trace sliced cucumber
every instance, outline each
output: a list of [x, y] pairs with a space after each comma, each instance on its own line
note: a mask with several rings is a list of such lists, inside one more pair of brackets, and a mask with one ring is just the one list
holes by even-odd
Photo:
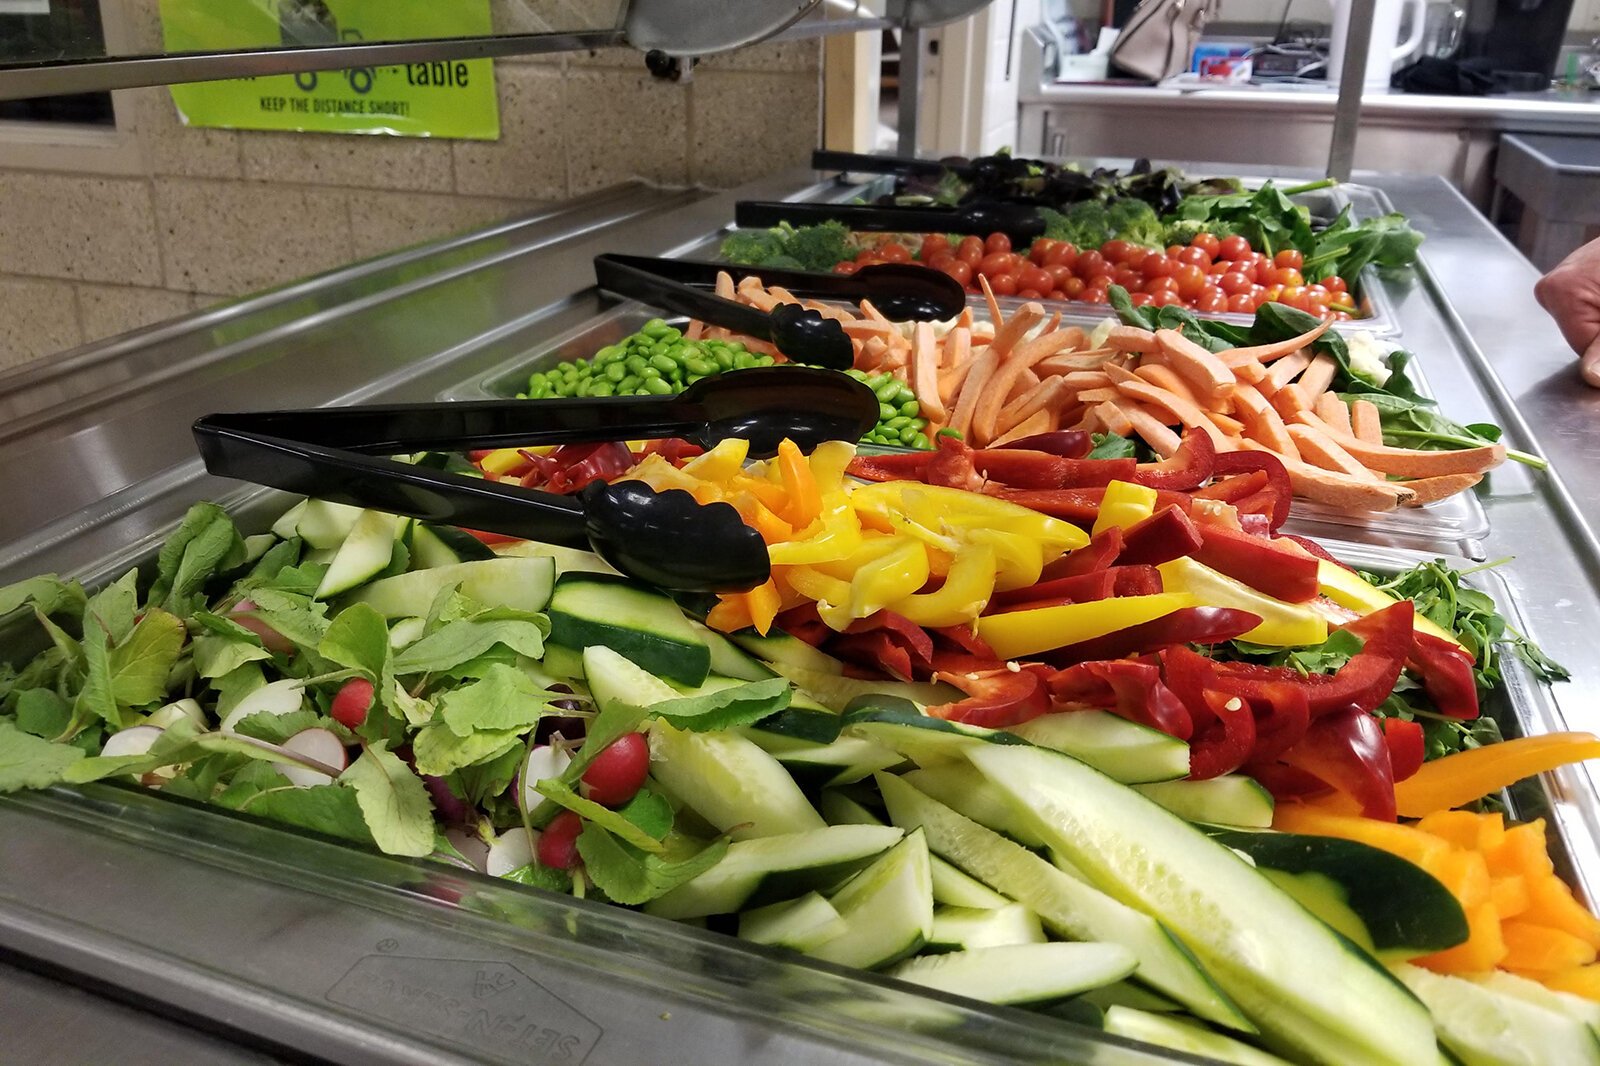
[[751, 726], [748, 735], [766, 750], [773, 753], [806, 749], [831, 743], [839, 738], [841, 724], [840, 715], [817, 705], [801, 692], [795, 689], [791, 696], [791, 705]]
[[902, 839], [903, 831], [885, 826], [834, 826], [806, 832], [733, 842], [717, 865], [645, 906], [647, 913], [677, 919], [738, 912], [747, 906], [796, 897], [810, 891], [831, 889], [875, 860]]
[[1467, 1066], [1590, 1066], [1600, 1062], [1600, 1042], [1590, 1027], [1563, 1012], [1537, 1005], [1523, 998], [1501, 994], [1487, 986], [1402, 963], [1394, 968], [1395, 974], [1426, 1004], [1436, 1025], [1440, 1042]]
[[847, 924], [830, 901], [815, 891], [797, 898], [740, 913], [738, 929], [738, 937], [757, 943], [786, 947], [801, 952], [812, 950], [843, 933]]
[[968, 762], [952, 762], [902, 774], [905, 780], [919, 790], [965, 817], [1030, 847], [1042, 848], [1045, 843], [1029, 820], [1018, 815], [1005, 794], [995, 787]]
[[808, 954], [833, 963], [867, 969], [887, 966], [917, 952], [932, 933], [933, 913], [929, 852], [923, 833], [914, 830], [832, 896], [831, 901], [846, 923], [846, 930]]
[[1019, 811], [1031, 817], [1046, 840], [1109, 894], [1160, 919], [1186, 942], [1214, 978], [1266, 1035], [1270, 1044], [1319, 1061], [1390, 1063], [1400, 1066], [1442, 1062], [1427, 1011], [1362, 950], [1327, 927], [1238, 856], [1151, 801], [1076, 760], [1041, 748], [987, 745], [968, 754], [974, 765], [1012, 798]]
[[1500, 995], [1522, 1000], [1566, 1015], [1585, 1024], [1593, 1031], [1600, 1035], [1600, 1003], [1576, 995], [1547, 988], [1538, 982], [1503, 971], [1496, 970], [1484, 975], [1474, 975], [1469, 979]]
[[271, 533], [247, 536], [243, 539], [244, 549], [244, 559], [242, 565], [248, 565], [257, 561], [278, 542], [278, 537]]
[[825, 824], [780, 762], [743, 736], [732, 732], [688, 732], [657, 718], [650, 726], [651, 772], [706, 821], [738, 840], [825, 828]]
[[862, 825], [882, 825], [885, 821], [844, 792], [836, 788], [822, 790], [819, 796], [819, 809], [825, 820], [831, 825], [857, 824]]
[[557, 580], [548, 605], [552, 642], [575, 649], [604, 644], [656, 675], [690, 685], [700, 685], [708, 675], [710, 655], [706, 643], [695, 633], [672, 598], [642, 587], [626, 578], [590, 573], [565, 573]]
[[798, 747], [776, 752], [775, 756], [803, 788], [819, 789], [857, 782], [880, 770], [900, 765], [905, 760], [897, 751], [864, 737], [842, 736], [828, 744]]
[[1180, 1002], [1198, 1016], [1235, 1028], [1250, 1030], [1250, 1024], [1173, 937], [1155, 920], [1058, 870], [1025, 848], [966, 818], [924, 794], [907, 781], [879, 774], [877, 780], [895, 825], [922, 828], [935, 852], [1002, 894], [1031, 908], [1049, 930], [1065, 938], [1121, 944], [1137, 958], [1139, 979]]
[[585, 680], [583, 652], [552, 643], [546, 643], [541, 661], [547, 671], [556, 677], [565, 680]]
[[995, 1004], [1026, 1004], [1060, 999], [1120, 980], [1132, 972], [1137, 964], [1132, 954], [1118, 945], [1101, 943], [1032, 943], [998, 946], [913, 958], [890, 969], [889, 975], [903, 981]]
[[586, 550], [537, 542], [528, 541], [500, 545], [493, 549], [494, 554], [503, 558], [551, 558], [558, 573], [596, 573], [614, 575], [619, 572], [597, 554]]
[[868, 739], [896, 751], [922, 767], [960, 761], [971, 747], [991, 744], [1022, 744], [1027, 743], [1007, 733], [919, 714], [869, 708], [843, 715], [843, 731], [845, 735]]
[[1160, 1013], [1182, 1012], [1182, 1005], [1137, 983], [1136, 979], [1130, 979], [1084, 993], [1082, 998], [1104, 1011], [1113, 1006], [1129, 1007], [1137, 1010]]
[[749, 681], [760, 681], [776, 676], [775, 672], [760, 661], [742, 649], [725, 635], [691, 619], [690, 626], [707, 646], [710, 654], [710, 669], [712, 673]]
[[1106, 1031], [1130, 1039], [1238, 1066], [1290, 1066], [1286, 1060], [1226, 1036], [1181, 1020], [1121, 1005], [1106, 1006], [1103, 1025]]
[[584, 648], [581, 655], [581, 676], [585, 678], [597, 703], [603, 708], [617, 704], [645, 708], [680, 697], [681, 693], [663, 680], [606, 645], [596, 644]]
[[1189, 772], [1189, 749], [1187, 743], [1166, 733], [1126, 719], [1107, 711], [1083, 710], [1047, 714], [1008, 729], [1036, 745], [1069, 754], [1119, 781], [1130, 783], [1163, 781], [1184, 778]]
[[363, 508], [317, 499], [308, 499], [296, 522], [296, 533], [314, 549], [330, 549], [338, 547], [346, 538], [363, 512]]
[[464, 596], [490, 607], [505, 607], [530, 613], [542, 611], [548, 604], [555, 578], [553, 563], [547, 558], [498, 558], [414, 571], [376, 581], [357, 591], [350, 601], [368, 604], [388, 618], [426, 616], [439, 593], [448, 586], [456, 585]]
[[315, 599], [324, 599], [344, 593], [368, 581], [385, 570], [393, 559], [395, 547], [395, 531], [400, 519], [391, 514], [369, 510], [361, 512], [338, 549], [315, 594]]
[[418, 640], [423, 636], [426, 626], [426, 618], [412, 616], [398, 619], [390, 625], [389, 634], [389, 644], [392, 649], [399, 650]]
[[413, 569], [423, 569], [471, 561], [495, 558], [495, 553], [479, 539], [452, 527], [431, 525], [419, 521], [412, 524], [410, 534], [411, 565]]
[[1265, 829], [1271, 827], [1274, 808], [1273, 796], [1253, 778], [1241, 775], [1226, 775], [1199, 781], [1180, 780], [1148, 783], [1132, 786], [1139, 792], [1185, 820], [1218, 825]]
[[843, 663], [783, 630], [773, 629], [764, 637], [751, 628], [729, 635], [729, 639], [740, 648], [782, 673], [787, 666], [827, 674], [842, 675]]
[[282, 539], [287, 540], [299, 535], [298, 528], [299, 522], [305, 511], [309, 500], [301, 499], [272, 523], [270, 528], [272, 533]]
[[944, 704], [962, 698], [962, 694], [951, 686], [940, 683], [923, 683], [868, 680], [846, 677], [840, 674], [803, 668], [780, 662], [773, 664], [773, 668], [827, 707], [843, 709], [854, 701], [866, 697], [893, 697], [908, 700], [921, 706]]
[[1397, 961], [1447, 949], [1465, 941], [1470, 930], [1458, 899], [1432, 875], [1403, 858], [1362, 843], [1337, 838], [1270, 832], [1237, 831], [1206, 827], [1206, 834], [1249, 857], [1256, 867], [1308, 909], [1336, 930], [1388, 961]]
[[929, 950], [950, 951], [968, 951], [988, 947], [1046, 942], [1046, 938], [1037, 915], [1024, 905], [1015, 902], [996, 908], [935, 907], [933, 932], [928, 945]]

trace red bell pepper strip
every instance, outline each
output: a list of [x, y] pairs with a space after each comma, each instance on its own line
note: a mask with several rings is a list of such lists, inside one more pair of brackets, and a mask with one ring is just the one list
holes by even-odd
[[1252, 758], [1259, 760], [1274, 760], [1299, 743], [1309, 728], [1310, 720], [1309, 702], [1304, 687], [1288, 682], [1274, 682], [1263, 686], [1257, 695], [1249, 699], [1256, 717], [1256, 740]]
[[1203, 537], [1198, 527], [1181, 508], [1169, 506], [1124, 530], [1124, 549], [1117, 559], [1118, 564], [1146, 564], [1152, 566], [1193, 554], [1202, 547]]
[[703, 448], [681, 438], [665, 438], [647, 441], [636, 459], [640, 460], [652, 454], [658, 454], [673, 465], [680, 467], [689, 460], [703, 454]]
[[1208, 435], [1191, 428], [1184, 431], [1180, 445], [1173, 455], [1157, 463], [1141, 465], [1131, 480], [1138, 484], [1151, 488], [1171, 490], [1192, 490], [1206, 483], [1213, 475], [1216, 458], [1215, 447]]
[[1092, 436], [1088, 432], [1076, 430], [1058, 430], [1017, 439], [1001, 446], [1002, 448], [1042, 451], [1068, 459], [1083, 459], [1093, 448]]
[[934, 644], [931, 635], [924, 629], [903, 616], [889, 610], [879, 610], [867, 618], [854, 620], [843, 632], [848, 635], [878, 631], [885, 631], [895, 644], [905, 649], [910, 657], [914, 671], [924, 675], [933, 669]]
[[1388, 746], [1383, 729], [1367, 710], [1352, 706], [1315, 720], [1303, 740], [1282, 757], [1285, 763], [1314, 775], [1335, 789], [1352, 797], [1360, 804], [1364, 817], [1391, 822], [1396, 821], [1395, 779]]
[[1408, 664], [1423, 680], [1425, 691], [1441, 714], [1458, 719], [1475, 719], [1479, 714], [1478, 691], [1474, 672], [1475, 660], [1463, 647], [1430, 633], [1416, 632]]
[[1070, 602], [1087, 602], [1109, 598], [1116, 593], [1116, 568], [1091, 571], [1087, 573], [1053, 579], [1022, 588], [996, 592], [990, 600], [991, 609], [999, 607], [1010, 609], [1018, 605], [1049, 599], [1064, 599]]
[[1151, 661], [1121, 660], [1081, 662], [1053, 673], [1049, 681], [1050, 694], [1057, 704], [1079, 704], [1111, 710], [1120, 716], [1185, 740], [1191, 736], [1194, 724], [1187, 706], [1162, 682], [1158, 666]]
[[569, 493], [576, 492], [595, 480], [607, 481], [624, 473], [634, 465], [633, 455], [622, 441], [597, 444], [563, 445], [550, 454], [551, 458], [561, 465], [549, 478], [544, 488], [553, 493]]
[[490, 546], [521, 542], [523, 538], [461, 527], [463, 531], [471, 535], [486, 545]]
[[1423, 728], [1420, 723], [1392, 717], [1383, 719], [1382, 726], [1389, 751], [1394, 780], [1398, 782], [1412, 777], [1421, 767], [1425, 758], [1425, 740]]
[[1190, 553], [1198, 561], [1267, 595], [1286, 602], [1297, 603], [1312, 601], [1319, 594], [1318, 560], [1275, 544], [1271, 540], [1218, 526], [1198, 527], [1199, 546]]
[[1278, 761], [1252, 761], [1242, 766], [1242, 772], [1268, 789], [1277, 801], [1308, 797], [1326, 793], [1332, 790], [1324, 781], [1312, 774]]
[[1213, 607], [1190, 607], [1177, 610], [1148, 622], [1137, 624], [1106, 635], [1059, 648], [1043, 654], [1039, 658], [1056, 666], [1065, 667], [1083, 661], [1116, 659], [1155, 651], [1172, 645], [1216, 643], [1236, 638], [1260, 624], [1260, 616], [1243, 610]]
[[973, 464], [973, 450], [963, 442], [951, 437], [941, 437], [938, 441], [936, 450], [925, 469], [922, 480], [931, 485], [978, 491], [984, 488], [984, 480], [976, 471]]
[[1213, 476], [1217, 477], [1259, 471], [1266, 475], [1268, 485], [1277, 497], [1273, 512], [1272, 528], [1276, 529], [1288, 519], [1293, 490], [1287, 471], [1280, 459], [1271, 453], [1255, 451], [1237, 451], [1217, 454], [1213, 469]]
[[1156, 567], [1148, 565], [1117, 566], [1110, 571], [1114, 574], [1114, 594], [1119, 597], [1126, 596], [1141, 596], [1158, 594], [1164, 591], [1164, 584], [1160, 573]]
[[942, 644], [947, 644], [962, 652], [988, 660], [997, 660], [997, 656], [987, 642], [977, 635], [969, 626], [958, 625], [956, 626], [934, 628], [930, 632], [936, 648]]
[[815, 647], [819, 647], [827, 640], [834, 635], [834, 631], [823, 622], [818, 613], [815, 603], [807, 602], [783, 612], [775, 618], [775, 626], [785, 632]]
[[1094, 535], [1088, 545], [1070, 552], [1061, 558], [1045, 565], [1041, 573], [1041, 581], [1048, 581], [1063, 577], [1076, 576], [1107, 568], [1113, 565], [1124, 547], [1124, 534], [1121, 527], [1111, 526]]
[[1333, 563], [1354, 573], [1354, 569], [1331, 554], [1319, 543], [1309, 538], [1289, 533], [1282, 533], [1277, 536], [1291, 541], [1303, 548], [1317, 559]]
[[1011, 488], [1039, 490], [1102, 487], [1114, 480], [1132, 480], [1138, 464], [1131, 458], [1088, 460], [1069, 459], [1040, 451], [1029, 451], [1003, 448], [972, 451], [972, 462], [975, 469], [991, 481]]
[[1190, 780], [1204, 780], [1232, 772], [1250, 758], [1256, 742], [1256, 724], [1251, 705], [1241, 697], [1228, 695], [1207, 688], [1202, 695], [1213, 719], [1202, 728], [1197, 729], [1190, 746]]
[[910, 655], [906, 648], [896, 642], [892, 634], [882, 629], [869, 632], [838, 635], [828, 642], [827, 649], [829, 653], [845, 661], [867, 669], [869, 673], [882, 672], [903, 681], [911, 681], [915, 677]]
[[985, 671], [964, 671], [938, 677], [967, 694], [968, 698], [948, 704], [929, 706], [925, 710], [931, 716], [964, 723], [994, 728], [1016, 725], [1049, 712], [1052, 701], [1044, 680], [1045, 668], [1034, 665], [1017, 670], [1002, 668]]
[[[1087, 529], [1092, 527], [1098, 515], [1106, 490], [1098, 487], [1077, 489], [1043, 490], [1019, 490], [991, 484], [984, 487], [984, 492], [1063, 520]], [[1192, 502], [1188, 493], [1158, 489], [1155, 507], [1159, 509], [1176, 505], [1186, 513], [1191, 510]]]
[[905, 454], [856, 455], [847, 466], [847, 474], [863, 480], [878, 482], [901, 480], [922, 481], [933, 456], [931, 452], [919, 451]]

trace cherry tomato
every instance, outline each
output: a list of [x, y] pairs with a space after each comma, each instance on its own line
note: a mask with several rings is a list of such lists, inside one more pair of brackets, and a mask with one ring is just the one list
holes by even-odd
[[1206, 270], [1207, 275], [1211, 277], [1219, 277], [1230, 272], [1235, 272], [1235, 264], [1224, 260], [1217, 260], [1210, 265]]
[[1071, 268], [1078, 258], [1078, 249], [1070, 242], [1063, 241], [1057, 243], [1051, 250], [1047, 258], [1047, 265], [1061, 265]]
[[1170, 258], [1176, 260], [1183, 249], [1183, 245], [1171, 244], [1165, 250], [1165, 254]]
[[1154, 306], [1160, 307], [1172, 305], [1177, 305], [1183, 302], [1176, 292], [1165, 290], [1154, 295]]
[[879, 254], [886, 263], [905, 263], [911, 260], [910, 251], [903, 245], [897, 242], [889, 242], [879, 247]]
[[976, 268], [978, 273], [991, 278], [1002, 273], [1020, 273], [1022, 259], [1013, 253], [1005, 252], [994, 252], [986, 255]]
[[1055, 280], [1048, 270], [1037, 266], [1027, 266], [1019, 273], [1019, 287], [1023, 290], [1032, 290], [1041, 295], [1050, 291], [1055, 287]]
[[1108, 261], [1099, 251], [1089, 250], [1080, 253], [1074, 265], [1074, 272], [1077, 276], [1086, 280], [1101, 274], [1107, 273]]
[[1259, 287], [1251, 292], [1255, 308], [1258, 309], [1266, 303], [1274, 302], [1281, 291], [1281, 287], [1277, 286]]
[[574, 811], [564, 810], [557, 814], [540, 834], [536, 849], [536, 857], [540, 865], [554, 869], [564, 870], [573, 868], [579, 863], [576, 841], [583, 828], [581, 819]]
[[1170, 292], [1176, 295], [1178, 290], [1178, 283], [1172, 276], [1159, 276], [1150, 278], [1143, 285], [1142, 290], [1153, 295], [1164, 292]]
[[950, 250], [947, 248], [936, 252], [930, 257], [924, 258], [923, 263], [930, 268], [942, 270], [951, 263], [959, 261]]
[[1253, 284], [1250, 278], [1243, 273], [1236, 271], [1231, 271], [1221, 275], [1218, 285], [1224, 293], [1230, 296], [1248, 292]]
[[1203, 270], [1211, 265], [1212, 257], [1203, 249], [1192, 245], [1188, 247], [1180, 249], [1175, 257], [1180, 264], [1188, 264], [1198, 266]]
[[1218, 255], [1225, 260], [1237, 261], [1252, 253], [1248, 242], [1244, 237], [1237, 235], [1232, 235], [1220, 240]]
[[1287, 286], [1304, 286], [1306, 282], [1301, 271], [1295, 267], [1278, 267], [1279, 283]]
[[373, 700], [374, 687], [371, 681], [360, 677], [353, 677], [344, 682], [333, 698], [329, 713], [334, 720], [352, 730], [359, 728], [364, 722]]
[[1333, 313], [1333, 318], [1337, 321], [1348, 321], [1352, 320], [1353, 316], [1351, 313], [1344, 311], [1338, 311]]
[[1109, 299], [1107, 289], [1095, 286], [1085, 288], [1077, 298], [1081, 301], [1090, 303], [1101, 304], [1107, 303]]
[[989, 253], [1004, 252], [1009, 253], [1012, 249], [1012, 243], [1008, 235], [1002, 232], [996, 232], [988, 235], [984, 242], [985, 251]]
[[866, 267], [864, 266], [880, 265], [885, 262], [880, 255], [869, 253], [864, 253], [855, 260], [858, 266]]
[[1076, 299], [1084, 292], [1086, 285], [1083, 279], [1073, 276], [1064, 280], [1060, 286], [1060, 290], [1068, 299]]
[[938, 253], [946, 251], [954, 252], [950, 247], [948, 236], [942, 233], [933, 233], [925, 236], [922, 241], [920, 248], [920, 258], [925, 262]]
[[972, 283], [973, 272], [971, 264], [962, 259], [958, 258], [944, 265], [941, 269], [964, 287]]
[[1292, 268], [1298, 270], [1303, 267], [1304, 261], [1303, 253], [1294, 249], [1282, 249], [1274, 257], [1274, 265], [1281, 268]]
[[1203, 249], [1213, 259], [1218, 258], [1221, 242], [1214, 234], [1203, 232], [1198, 234], [1192, 239], [1191, 246]]
[[1049, 261], [1049, 255], [1057, 242], [1048, 238], [1041, 237], [1035, 240], [1028, 250], [1027, 257], [1035, 266], [1045, 266]]
[[1302, 298], [1302, 309], [1320, 318], [1327, 314], [1331, 300], [1331, 295], [1325, 291], [1318, 292], [1313, 288], [1308, 288]]
[[983, 240], [975, 235], [963, 237], [958, 246], [956, 257], [974, 267], [984, 258], [985, 249]]
[[1140, 292], [1130, 294], [1130, 301], [1133, 306], [1138, 307], [1151, 306], [1155, 299], [1151, 294]]
[[1193, 300], [1207, 287], [1206, 276], [1201, 267], [1192, 263], [1182, 263], [1171, 276], [1177, 291], [1186, 300]]
[[833, 272], [842, 275], [852, 275], [860, 269], [860, 265], [854, 261], [844, 261], [835, 265]]
[[1248, 293], [1238, 293], [1227, 298], [1227, 309], [1232, 312], [1245, 313], [1252, 313], [1256, 307], [1253, 297]]
[[988, 278], [991, 289], [996, 296], [1008, 296], [1015, 295], [1020, 287], [1018, 283], [1018, 276], [1014, 273], [1000, 273]]
[[1020, 298], [1031, 300], [1037, 300], [1043, 298], [1044, 294], [1038, 290], [1029, 288], [1018, 289], [1016, 295]]
[[1122, 263], [1126, 262], [1131, 250], [1135, 247], [1128, 242], [1118, 239], [1111, 239], [1101, 245], [1100, 252], [1109, 261], [1113, 263]]
[[1194, 309], [1206, 313], [1219, 313], [1227, 310], [1229, 298], [1218, 288], [1209, 285], [1194, 301]]
[[1338, 275], [1332, 275], [1322, 280], [1322, 284], [1332, 293], [1346, 293], [1348, 289], [1347, 281]]
[[1113, 272], [1111, 276], [1113, 283], [1131, 291], [1141, 288], [1145, 280], [1144, 276], [1137, 270], [1129, 267], [1118, 267]]
[[1278, 302], [1284, 303], [1295, 307], [1307, 290], [1301, 285], [1283, 285], [1277, 298]]
[[1070, 268], [1061, 264], [1054, 264], [1045, 267], [1044, 269], [1052, 279], [1054, 289], [1065, 291], [1070, 281], [1076, 280]]
[[648, 742], [642, 733], [635, 732], [623, 735], [603, 749], [584, 771], [580, 781], [580, 792], [587, 798], [604, 806], [615, 808], [626, 804], [641, 788], [649, 771], [650, 756]]
[[1154, 278], [1171, 276], [1179, 264], [1169, 256], [1159, 253], [1151, 253], [1143, 259], [1138, 268], [1146, 278]]

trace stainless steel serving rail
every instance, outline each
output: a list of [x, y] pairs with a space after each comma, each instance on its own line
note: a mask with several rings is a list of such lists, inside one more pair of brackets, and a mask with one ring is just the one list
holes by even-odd
[[[909, 994], [892, 982], [803, 965], [697, 932], [423, 863], [395, 860], [130, 789], [97, 786], [0, 799], [0, 957], [54, 969], [161, 1011], [303, 1055], [346, 1061], [723, 1062], [1156, 1062], [1131, 1047], [1016, 1013]], [[148, 553], [193, 499], [221, 498], [258, 525], [283, 499], [206, 477], [190, 458], [189, 420], [217, 408], [431, 398], [484, 378], [613, 308], [590, 287], [589, 257], [604, 249], [668, 255], [706, 244], [729, 219], [734, 198], [842, 198], [853, 189], [802, 170], [719, 196], [636, 191], [563, 214], [374, 262], [73, 356], [63, 372], [17, 376], [28, 390], [6, 393], [26, 432], [0, 421], [0, 584], [49, 569], [103, 579]], [[1541, 695], [1512, 669], [1513, 702], [1527, 729], [1595, 728], [1600, 659], [1591, 652], [1600, 626], [1600, 498], [1598, 398], [1577, 383], [1573, 359], [1531, 298], [1532, 270], [1443, 180], [1362, 175], [1430, 236], [1417, 277], [1389, 289], [1403, 344], [1415, 351], [1444, 410], [1462, 421], [1497, 421], [1516, 447], [1541, 448], [1554, 462], [1550, 476], [1507, 466], [1479, 487], [1489, 530], [1445, 539], [1368, 524], [1321, 521], [1313, 531], [1351, 542], [1358, 561], [1444, 555], [1460, 564], [1517, 555], [1487, 583], [1575, 679]], [[1550, 808], [1588, 898], [1599, 899], [1595, 783], [1584, 769], [1549, 778]], [[482, 1002], [504, 994], [512, 1006], [496, 1012]], [[15, 1022], [0, 1002], [0, 1032]]]

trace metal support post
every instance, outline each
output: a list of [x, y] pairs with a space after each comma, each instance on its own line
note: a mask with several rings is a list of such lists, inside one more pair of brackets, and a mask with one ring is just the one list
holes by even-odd
[[921, 27], [906, 25], [901, 31], [898, 83], [897, 154], [903, 157], [916, 157], [919, 149], [918, 126], [924, 41]]
[[1327, 175], [1339, 181], [1349, 181], [1352, 171], [1361, 110], [1368, 55], [1374, 20], [1375, 0], [1350, 0], [1345, 48], [1338, 90], [1327, 170]]

